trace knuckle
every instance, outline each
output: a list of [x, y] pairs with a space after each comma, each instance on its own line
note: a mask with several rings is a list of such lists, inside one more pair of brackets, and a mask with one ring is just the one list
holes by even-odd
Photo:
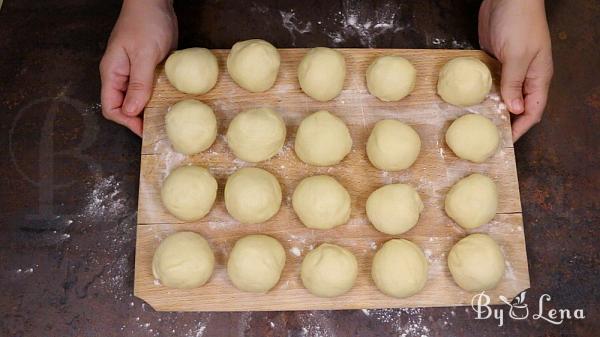
[[136, 80], [131, 80], [133, 81], [130, 81], [128, 86], [128, 90], [135, 91], [145, 91], [148, 87], [146, 84], [140, 81]]

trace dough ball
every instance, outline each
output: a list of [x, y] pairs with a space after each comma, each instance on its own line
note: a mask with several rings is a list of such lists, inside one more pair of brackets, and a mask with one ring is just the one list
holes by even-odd
[[502, 278], [505, 270], [505, 262], [504, 257], [498, 245], [492, 238], [485, 234], [472, 234], [457, 242], [452, 248], [448, 255], [448, 266], [454, 280], [462, 289], [472, 292], [479, 292], [495, 288]]
[[398, 171], [410, 167], [415, 161], [420, 151], [421, 145], [420, 137], [413, 128], [397, 120], [383, 120], [376, 123], [367, 141], [367, 154], [370, 161], [376, 168], [388, 171]]
[[424, 287], [427, 281], [429, 264], [423, 252], [420, 247], [410, 241], [403, 239], [393, 239], [386, 242], [376, 253], [373, 259], [371, 273], [373, 279], [378, 289], [386, 295], [398, 298], [403, 298], [411, 296], [421, 291]]
[[445, 136], [446, 142], [453, 152], [460, 158], [479, 163], [484, 162], [497, 151], [500, 141], [500, 134], [496, 126], [487, 118], [478, 114], [467, 114], [455, 120], [448, 129]]
[[263, 92], [271, 88], [276, 80], [278, 74], [280, 63], [280, 56], [276, 48], [268, 42], [260, 39], [250, 39], [252, 40], [241, 41], [234, 44], [227, 58], [227, 70], [232, 79], [241, 87], [252, 92]]
[[212, 145], [216, 138], [217, 132], [217, 121], [212, 109], [208, 105], [193, 99], [187, 99], [174, 104], [170, 109], [165, 116], [166, 133], [173, 148], [177, 152], [189, 155], [198, 153], [207, 149]]
[[228, 275], [234, 286], [243, 291], [261, 293], [265, 293], [276, 285], [280, 278], [281, 273], [284, 267], [286, 258], [285, 252], [283, 246], [275, 239], [269, 236], [263, 235], [247, 235], [236, 242], [229, 255], [227, 266]]
[[189, 48], [187, 49], [179, 50], [172, 53], [167, 59], [165, 65], [165, 73], [170, 83], [179, 91], [189, 94], [203, 94], [211, 90], [217, 82], [218, 72], [218, 65], [216, 57], [207, 49], [203, 48]]
[[172, 171], [163, 183], [161, 191], [161, 198], [164, 205], [171, 214], [181, 220], [188, 221], [194, 221], [202, 218], [209, 212], [213, 205], [216, 197], [217, 189], [217, 182], [207, 169], [197, 166], [190, 165], [179, 167]]
[[226, 208], [230, 215], [240, 222], [249, 224], [263, 222], [269, 219], [278, 212], [281, 204], [282, 196], [280, 184], [277, 179], [270, 173], [262, 169], [253, 167], [247, 167], [238, 170], [227, 179], [224, 194], [225, 204]]
[[306, 117], [299, 126], [296, 134], [295, 145], [295, 151], [298, 157], [305, 163], [318, 166], [325, 166], [334, 165], [338, 163], [351, 151], [352, 141], [349, 130], [341, 119], [322, 109]]
[[329, 229], [345, 223], [349, 220], [351, 209], [351, 200], [348, 191], [335, 179], [329, 176], [323, 175], [316, 175], [302, 180], [295, 189], [292, 196], [292, 205], [295, 212], [306, 227], [317, 229]]
[[238, 114], [231, 122], [227, 131], [227, 141], [230, 148], [237, 157], [248, 162], [258, 162], [266, 160], [274, 156], [282, 147], [285, 141], [286, 133], [286, 126], [280, 114], [269, 108], [260, 108], [256, 109], [251, 109]]
[[342, 247], [332, 244], [324, 243], [307, 254], [303, 260], [301, 266], [301, 279], [304, 286], [308, 291], [317, 296], [322, 297], [334, 297], [339, 296], [349, 291], [353, 286], [356, 280], [358, 272], [358, 265], [356, 257], [348, 250]]
[[424, 206], [418, 193], [409, 185], [397, 183], [383, 186], [372, 193], [367, 200], [366, 207], [367, 217], [378, 231], [391, 235], [396, 235], [404, 233], [414, 227], [418, 221], [421, 212]]
[[473, 174], [462, 179], [452, 186], [445, 198], [445, 210], [448, 216], [454, 220], [457, 224], [466, 229], [472, 229], [478, 227], [491, 221], [495, 216], [498, 204], [498, 195], [496, 185], [489, 177], [479, 174]]
[[398, 56], [383, 56], [378, 58], [368, 67], [366, 75], [367, 87], [370, 93], [383, 101], [397, 101], [409, 95], [414, 90], [416, 79], [416, 71], [413, 65], [405, 58]]
[[489, 92], [492, 84], [492, 79], [490, 71], [486, 65], [478, 59], [473, 57], [457, 57], [447, 62], [440, 71], [437, 86], [437, 92], [440, 97], [448, 103], [459, 106], [468, 106], [481, 103]]
[[163, 285], [173, 288], [183, 288], [187, 289], [202, 286], [208, 281], [213, 271], [215, 258], [213, 252], [208, 243], [201, 235], [191, 232], [179, 232], [169, 236], [163, 240], [155, 252], [152, 263], [152, 270], [154, 277], [160, 281]]
[[346, 72], [346, 65], [344, 57], [340, 52], [329, 48], [322, 47], [318, 47], [310, 50], [304, 57], [298, 67], [298, 77], [301, 89], [309, 96], [318, 101], [328, 101], [339, 95], [343, 88]]

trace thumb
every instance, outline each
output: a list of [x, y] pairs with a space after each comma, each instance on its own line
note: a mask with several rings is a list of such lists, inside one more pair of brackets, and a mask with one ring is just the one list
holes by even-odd
[[148, 101], [151, 95], [154, 78], [155, 65], [154, 58], [146, 57], [131, 58], [131, 70], [126, 95], [124, 100], [123, 109], [125, 113], [130, 116], [138, 115], [142, 110]]
[[502, 64], [501, 92], [503, 100], [507, 104], [509, 111], [515, 114], [520, 114], [524, 112], [523, 89], [523, 84], [529, 64], [526, 59], [520, 58], [511, 58]]

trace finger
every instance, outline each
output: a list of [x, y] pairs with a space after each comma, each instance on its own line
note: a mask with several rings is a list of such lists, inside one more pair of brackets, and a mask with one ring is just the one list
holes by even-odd
[[502, 97], [510, 112], [517, 114], [523, 113], [524, 109], [523, 94], [523, 84], [527, 70], [529, 66], [529, 62], [527, 58], [519, 57], [510, 57], [503, 63], [502, 67], [501, 90]]
[[547, 100], [549, 87], [553, 72], [552, 57], [550, 51], [543, 51], [538, 54], [532, 62], [527, 73], [524, 85], [525, 103], [525, 113], [514, 121], [513, 126], [513, 141], [517, 140], [527, 131], [536, 124], [540, 122], [543, 115]]
[[139, 56], [131, 59], [131, 72], [123, 106], [125, 114], [132, 116], [138, 115], [142, 110], [148, 101], [151, 95], [154, 78], [154, 72], [156, 64], [155, 58]]
[[120, 108], [114, 108], [104, 115], [108, 119], [126, 127], [136, 134], [141, 137], [143, 129], [142, 118], [135, 116], [134, 117], [125, 115]]
[[541, 115], [531, 114], [527, 112], [523, 114], [516, 117], [512, 124], [512, 133], [513, 143], [515, 142], [532, 127], [536, 124], [541, 120]]
[[101, 104], [104, 117], [113, 110], [122, 106], [124, 95], [127, 85], [129, 70], [129, 60], [123, 49], [117, 48], [115, 49], [108, 49], [102, 59], [100, 64], [101, 86]]

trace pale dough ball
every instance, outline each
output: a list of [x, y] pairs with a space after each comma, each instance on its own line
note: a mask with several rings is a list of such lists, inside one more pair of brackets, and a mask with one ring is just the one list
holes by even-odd
[[358, 265], [356, 257], [348, 250], [342, 247], [332, 244], [324, 243], [315, 249], [309, 252], [304, 258], [301, 265], [301, 279], [304, 286], [308, 291], [317, 296], [322, 297], [334, 297], [339, 296], [349, 291], [353, 286], [356, 280], [358, 272]]
[[322, 47], [318, 47], [310, 50], [304, 57], [298, 67], [298, 77], [301, 89], [309, 96], [319, 101], [328, 101], [339, 95], [343, 88], [346, 72], [346, 65], [344, 57], [340, 52], [329, 48]]
[[421, 141], [419, 136], [413, 128], [397, 120], [383, 120], [376, 123], [367, 141], [367, 154], [370, 161], [376, 168], [388, 171], [396, 171], [408, 168], [414, 163], [418, 156], [421, 146]]
[[383, 186], [372, 193], [367, 200], [366, 207], [367, 217], [374, 227], [381, 232], [392, 235], [402, 234], [415, 226], [424, 207], [420, 197], [413, 187], [405, 184], [398, 183]]
[[437, 86], [437, 91], [439, 96], [448, 103], [459, 106], [468, 106], [477, 104], [482, 102], [491, 89], [492, 79], [490, 71], [486, 65], [478, 59], [473, 57], [457, 57], [447, 62], [440, 71]]
[[456, 119], [450, 126], [447, 131], [445, 136], [446, 142], [453, 152], [460, 158], [479, 163], [484, 162], [497, 151], [500, 141], [500, 134], [496, 126], [487, 118], [478, 114], [467, 114]]
[[179, 91], [189, 94], [202, 94], [211, 90], [217, 82], [218, 72], [218, 65], [216, 57], [207, 49], [203, 48], [189, 48], [187, 49], [179, 50], [172, 53], [167, 59], [165, 65], [165, 73], [170, 83]]
[[269, 219], [276, 214], [280, 207], [282, 198], [282, 194], [280, 185], [277, 179], [270, 173], [262, 169], [253, 167], [247, 167], [238, 170], [227, 179], [224, 194], [225, 204], [226, 208], [230, 215], [240, 222], [249, 224], [263, 222]]
[[450, 251], [448, 255], [448, 266], [454, 280], [462, 289], [472, 292], [478, 292], [495, 288], [502, 278], [505, 270], [505, 262], [504, 257], [499, 246], [492, 238], [485, 234], [472, 234], [457, 242]]
[[481, 174], [476, 173], [462, 179], [452, 186], [445, 198], [445, 210], [449, 217], [453, 219], [457, 224], [466, 229], [472, 229], [478, 227], [491, 221], [495, 216], [498, 204], [498, 196], [496, 184], [488, 177]]
[[424, 287], [427, 281], [429, 264], [421, 248], [412, 242], [404, 239], [393, 239], [388, 241], [378, 250], [373, 259], [371, 273], [371, 275], [378, 289], [386, 295], [398, 298], [403, 298], [411, 296], [421, 291]]
[[241, 87], [252, 92], [264, 92], [273, 86], [278, 74], [280, 63], [280, 56], [276, 48], [268, 42], [260, 39], [250, 39], [252, 40], [241, 41], [234, 44], [227, 58], [227, 70], [232, 79]]
[[329, 176], [323, 175], [316, 175], [302, 180], [295, 189], [292, 196], [292, 205], [295, 212], [306, 227], [317, 229], [329, 229], [347, 222], [349, 218], [351, 210], [351, 200], [348, 191], [335, 179]]
[[216, 198], [217, 188], [217, 183], [215, 179], [208, 170], [202, 167], [190, 165], [178, 167], [170, 173], [163, 183], [161, 191], [161, 198], [164, 205], [170, 213], [181, 220], [188, 221], [192, 221], [200, 219], [206, 215], [212, 207]]
[[263, 235], [247, 235], [236, 242], [229, 255], [227, 266], [227, 272], [232, 283], [239, 289], [243, 291], [261, 293], [265, 293], [276, 285], [280, 278], [281, 273], [284, 267], [286, 259], [285, 251], [282, 245], [275, 239], [269, 236]]
[[351, 151], [352, 141], [348, 128], [341, 119], [322, 109], [304, 118], [297, 130], [294, 149], [299, 159], [308, 164], [319, 166], [325, 166], [334, 165], [338, 163]]
[[414, 89], [416, 81], [416, 71], [413, 65], [405, 58], [398, 56], [383, 56], [377, 58], [368, 68], [366, 74], [367, 87], [370, 93], [383, 101], [397, 101], [409, 95]]
[[191, 232], [179, 232], [169, 236], [163, 240], [155, 252], [152, 263], [152, 270], [154, 277], [167, 287], [176, 288], [194, 288], [204, 285], [209, 279], [213, 271], [215, 260], [213, 252], [208, 243], [201, 235]]
[[230, 148], [237, 157], [248, 162], [258, 162], [266, 160], [274, 156], [282, 147], [285, 141], [286, 133], [286, 126], [280, 114], [269, 108], [260, 108], [256, 109], [251, 109], [238, 114], [231, 122], [227, 131], [227, 141]]
[[180, 153], [189, 155], [198, 153], [207, 149], [212, 145], [216, 138], [217, 132], [217, 122], [213, 111], [208, 105], [193, 99], [187, 99], [174, 104], [170, 109], [165, 116], [165, 125], [167, 136], [174, 150]]

